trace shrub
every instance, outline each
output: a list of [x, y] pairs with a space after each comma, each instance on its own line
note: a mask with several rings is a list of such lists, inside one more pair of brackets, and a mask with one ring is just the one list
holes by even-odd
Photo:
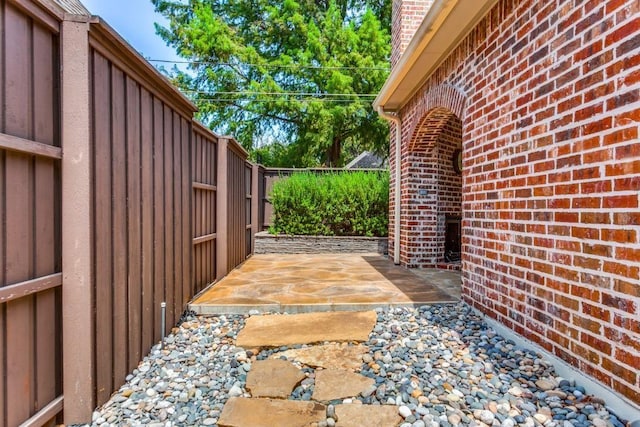
[[274, 210], [274, 224], [268, 231], [273, 234], [303, 235], [372, 236], [386, 236], [388, 232], [389, 172], [357, 172], [327, 173], [298, 172], [275, 183], [270, 197]]

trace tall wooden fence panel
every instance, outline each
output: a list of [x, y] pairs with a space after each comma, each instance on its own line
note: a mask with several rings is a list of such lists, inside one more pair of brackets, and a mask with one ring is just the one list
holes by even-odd
[[[250, 252], [247, 248], [247, 231], [250, 227], [251, 215], [247, 213], [247, 204], [250, 205], [251, 189], [251, 169], [247, 167], [246, 160], [246, 154], [234, 146], [237, 144], [229, 144], [227, 178], [228, 189], [227, 222], [227, 271], [230, 271], [246, 259]], [[249, 247], [250, 245], [250, 234], [249, 236]]]
[[97, 23], [91, 30], [91, 93], [92, 103], [94, 202], [95, 329], [96, 404], [104, 403], [160, 337], [160, 303], [166, 302], [166, 330], [170, 329], [179, 319], [191, 294], [191, 174], [190, 167], [191, 111], [171, 98], [171, 90], [151, 81], [158, 77], [121, 45], [113, 40], [109, 29]]
[[59, 23], [35, 5], [20, 8], [8, 1], [0, 1], [0, 135], [0, 354], [4, 358], [0, 363], [0, 425], [14, 426], [25, 422], [29, 425], [54, 424], [56, 414], [62, 410], [61, 349], [61, 285], [60, 202], [60, 128], [58, 110], [60, 99], [58, 70]]
[[194, 295], [201, 291], [209, 284], [215, 281], [216, 277], [217, 215], [216, 207], [217, 175], [218, 171], [217, 162], [217, 137], [198, 123], [194, 121], [192, 142], [191, 159], [193, 195], [192, 205], [193, 241], [193, 259], [192, 259]]
[[245, 238], [245, 249], [244, 258], [246, 259], [249, 255], [253, 253], [253, 211], [252, 200], [255, 195], [253, 194], [252, 181], [254, 171], [252, 163], [246, 160], [244, 166], [245, 182], [245, 187], [244, 191], [245, 197], [245, 228], [244, 232]]
[[[262, 207], [255, 198], [264, 193], [263, 182], [257, 178], [262, 169], [247, 162], [247, 153], [231, 138], [219, 138], [192, 119], [195, 107], [101, 20], [82, 13], [82, 7], [69, 0], [62, 5], [40, 0], [0, 0], [0, 355], [0, 426], [53, 424], [62, 410], [64, 373], [64, 418], [69, 423], [90, 421], [91, 409], [107, 400], [160, 337], [162, 326], [168, 331], [178, 321], [190, 297], [240, 264], [252, 251], [252, 239]], [[167, 304], [166, 323], [161, 325], [161, 302]], [[62, 359], [63, 326], [65, 342], [72, 343]], [[64, 270], [64, 314], [62, 310], [62, 264]], [[81, 177], [81, 182], [67, 177]]]

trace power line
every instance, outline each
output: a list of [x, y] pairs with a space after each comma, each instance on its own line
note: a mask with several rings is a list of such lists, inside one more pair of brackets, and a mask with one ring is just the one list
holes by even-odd
[[196, 91], [184, 90], [184, 94], [192, 94], [213, 96], [220, 95], [254, 95], [277, 96], [301, 96], [324, 97], [376, 97], [378, 94], [344, 93], [328, 93], [306, 92], [268, 92], [246, 91], [228, 91], [212, 92]]
[[204, 64], [226, 66], [245, 66], [254, 67], [277, 68], [313, 69], [336, 70], [369, 70], [390, 71], [390, 67], [363, 67], [341, 66], [315, 66], [309, 65], [309, 66], [294, 64], [287, 65], [265, 64], [235, 64], [223, 62], [205, 61], [183, 61], [175, 60], [153, 59], [147, 59], [147, 61], [161, 63], [196, 65]]
[[[303, 103], [316, 102], [322, 102], [345, 103], [352, 103], [355, 101], [352, 99], [324, 99], [320, 98], [308, 99], [297, 99], [287, 98], [277, 99], [261, 99], [251, 100], [248, 102], [259, 102], [263, 103], [270, 102], [299, 102]], [[212, 103], [230, 102], [247, 101], [242, 99], [236, 98], [218, 98], [214, 99], [198, 99], [197, 102]]]

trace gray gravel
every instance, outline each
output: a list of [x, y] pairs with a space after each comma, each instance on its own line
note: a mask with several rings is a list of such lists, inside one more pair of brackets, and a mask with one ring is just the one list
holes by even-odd
[[[624, 423], [608, 410], [601, 399], [588, 395], [578, 383], [557, 376], [552, 365], [533, 352], [520, 348], [491, 329], [464, 302], [458, 304], [378, 310], [378, 321], [367, 343], [371, 353], [365, 356], [361, 373], [376, 380], [376, 385], [355, 399], [365, 404], [394, 404], [405, 421], [401, 427], [494, 426], [510, 427], [521, 426], [571, 427], [596, 426], [624, 427]], [[265, 350], [256, 355], [232, 345], [247, 316], [227, 315], [204, 317], [189, 316], [167, 339], [163, 351], [157, 345], [127, 379], [127, 383], [93, 414], [93, 427], [146, 425], [158, 427], [216, 425], [225, 402], [231, 396], [249, 396], [243, 387], [252, 362], [288, 348]], [[303, 367], [307, 377], [293, 392], [291, 399], [309, 400], [314, 390], [314, 369]], [[334, 407], [329, 405], [326, 425], [334, 425]], [[330, 402], [336, 405], [354, 399]]]

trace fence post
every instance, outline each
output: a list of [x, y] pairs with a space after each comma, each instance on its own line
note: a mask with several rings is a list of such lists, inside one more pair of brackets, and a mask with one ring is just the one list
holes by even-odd
[[217, 281], [226, 275], [228, 271], [228, 244], [227, 240], [228, 214], [228, 139], [224, 138], [219, 138], [217, 144], [217, 158], [216, 207], [216, 278]]
[[251, 253], [254, 253], [255, 249], [255, 234], [260, 231], [259, 218], [259, 207], [260, 199], [259, 182], [259, 168], [260, 168], [258, 164], [252, 164], [252, 174], [251, 197], [251, 228], [252, 238], [251, 249]]
[[63, 157], [62, 162], [62, 235], [63, 307], [62, 314], [63, 336], [63, 364], [64, 422], [68, 425], [90, 421], [94, 407], [94, 377], [93, 336], [94, 326], [92, 296], [94, 285], [92, 277], [92, 194], [90, 101], [89, 22], [70, 21], [66, 20], [62, 22], [61, 38], [62, 102], [61, 120]]

